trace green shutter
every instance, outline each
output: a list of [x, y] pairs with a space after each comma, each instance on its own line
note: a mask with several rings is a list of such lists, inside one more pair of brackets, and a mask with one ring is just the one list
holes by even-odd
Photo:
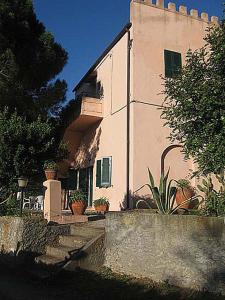
[[101, 166], [102, 162], [101, 160], [97, 160], [96, 169], [96, 187], [101, 187]]
[[165, 69], [165, 76], [171, 78], [178, 73], [182, 66], [181, 58], [181, 54], [179, 53], [167, 50], [164, 50]]
[[81, 190], [85, 193], [87, 193], [88, 187], [88, 181], [87, 168], [83, 168], [79, 170], [79, 190]]
[[111, 161], [112, 161], [111, 157], [106, 157], [102, 159], [102, 186], [111, 186]]
[[67, 186], [68, 190], [76, 190], [77, 188], [77, 170], [71, 169], [69, 169], [69, 175], [67, 183], [68, 184]]
[[172, 58], [171, 51], [165, 50], [164, 52], [165, 68], [165, 76], [168, 77], [172, 77]]
[[180, 53], [173, 52], [173, 59], [174, 69], [174, 73], [180, 72], [178, 71], [182, 68], [181, 55]]

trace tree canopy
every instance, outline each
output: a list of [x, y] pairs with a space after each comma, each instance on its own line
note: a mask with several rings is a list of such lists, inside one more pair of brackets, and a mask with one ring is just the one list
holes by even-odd
[[42, 178], [44, 161], [60, 158], [60, 151], [55, 137], [55, 129], [49, 121], [42, 121], [40, 117], [31, 122], [27, 122], [25, 118], [17, 114], [16, 112], [10, 114], [6, 109], [2, 112], [0, 112], [0, 187], [9, 191], [17, 183], [16, 179], [21, 175], [28, 176], [30, 181], [35, 178], [39, 177], [39, 182]]
[[43, 116], [58, 116], [59, 112], [64, 101], [67, 85], [65, 81], [56, 79], [57, 74], [61, 72], [67, 61], [67, 53], [59, 44], [55, 42], [53, 35], [45, 29], [45, 27], [36, 17], [31, 0], [1, 0], [0, 5], [0, 109], [6, 106], [12, 111], [16, 108], [18, 113], [25, 115], [32, 120], [39, 114]]
[[61, 72], [67, 61], [67, 53], [59, 44], [55, 42], [53, 35], [45, 29], [45, 27], [36, 17], [31, 0], [1, 0], [0, 3], [0, 197], [4, 196], [3, 191], [10, 192], [17, 183], [15, 179], [22, 175], [27, 176], [30, 181], [42, 182], [43, 176], [43, 165], [45, 160], [58, 160], [67, 154], [65, 147], [60, 141], [59, 120], [61, 109], [65, 100], [67, 85], [65, 81], [57, 79], [57, 75]]
[[220, 173], [225, 167], [225, 22], [223, 21], [219, 26], [209, 27], [205, 40], [207, 44], [199, 50], [192, 52], [190, 49], [187, 54], [185, 66], [178, 73], [175, 78], [165, 78], [165, 92], [166, 96], [162, 114], [162, 116], [166, 121], [165, 125], [171, 128], [170, 140], [177, 141], [184, 145], [184, 152], [187, 158], [193, 157], [198, 166], [200, 171], [205, 174], [212, 173]]

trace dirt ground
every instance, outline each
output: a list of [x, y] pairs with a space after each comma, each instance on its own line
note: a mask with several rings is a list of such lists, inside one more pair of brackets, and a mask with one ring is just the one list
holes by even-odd
[[157, 284], [147, 279], [136, 279], [131, 277], [115, 274], [109, 270], [103, 269], [98, 273], [94, 273], [81, 270], [73, 273], [62, 272], [47, 279], [40, 280], [29, 273], [25, 268], [16, 269], [10, 269], [0, 265], [0, 300], [50, 300], [54, 299], [65, 300], [104, 300], [108, 300], [113, 299], [118, 300], [122, 299], [127, 300], [152, 300], [186, 300], [190, 299], [219, 300], [225, 299], [225, 297], [212, 295], [207, 293], [199, 293], [189, 290], [172, 287], [165, 283], [161, 284]]

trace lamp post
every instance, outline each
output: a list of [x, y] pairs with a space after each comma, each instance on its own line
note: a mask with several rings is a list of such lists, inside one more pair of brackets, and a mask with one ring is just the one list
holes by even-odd
[[28, 182], [28, 179], [25, 177], [22, 177], [18, 178], [18, 185], [21, 190], [20, 206], [20, 216], [22, 216], [23, 203], [24, 195], [24, 190], [27, 186]]

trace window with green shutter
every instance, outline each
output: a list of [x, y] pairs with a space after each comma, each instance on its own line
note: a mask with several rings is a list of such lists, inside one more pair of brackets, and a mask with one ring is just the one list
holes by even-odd
[[165, 50], [164, 51], [165, 69], [165, 76], [167, 77], [171, 77], [171, 78], [175, 76], [179, 71], [182, 67], [182, 63], [181, 54], [173, 51]]
[[96, 173], [96, 186], [99, 187], [107, 187], [111, 186], [111, 182], [112, 166], [112, 157], [104, 157], [100, 160], [97, 160]]
[[111, 157], [104, 157], [102, 160], [102, 178], [101, 182], [102, 184], [100, 185], [107, 187], [105, 186], [110, 186], [111, 184]]
[[101, 160], [97, 160], [96, 169], [96, 187], [101, 187], [101, 168], [102, 162]]

